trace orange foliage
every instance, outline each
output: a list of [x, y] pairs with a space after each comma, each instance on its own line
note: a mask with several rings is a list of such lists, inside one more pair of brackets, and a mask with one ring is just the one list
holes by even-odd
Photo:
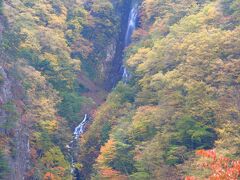
[[47, 172], [44, 177], [44, 180], [55, 180], [56, 179], [54, 175], [55, 174], [53, 174], [49, 172]]
[[[200, 156], [205, 157], [211, 160], [211, 161], [201, 164], [200, 167], [210, 169], [211, 171], [211, 175], [206, 179], [211, 180], [238, 180], [240, 176], [240, 160], [232, 160], [228, 158], [220, 156], [219, 158], [214, 150], [199, 150], [195, 153]], [[198, 178], [192, 177], [186, 177], [185, 180], [195, 180]]]
[[81, 53], [84, 58], [87, 58], [89, 54], [93, 51], [93, 46], [92, 48], [93, 44], [91, 42], [81, 37], [79, 37], [74, 43], [71, 48], [74, 50], [72, 51], [77, 51]]
[[32, 160], [38, 159], [37, 158], [38, 154], [37, 156], [37, 150], [35, 148], [31, 148], [30, 151], [30, 156]]
[[101, 147], [100, 154], [97, 159], [97, 164], [99, 172], [102, 178], [110, 179], [115, 180], [123, 180], [127, 179], [127, 177], [121, 174], [122, 173], [109, 167], [109, 161], [110, 163], [112, 159], [114, 159], [116, 151], [116, 146], [115, 148], [116, 142], [115, 143], [114, 139], [109, 139], [107, 143], [103, 146]]
[[133, 33], [132, 38], [132, 39], [137, 40], [141, 39], [142, 38], [147, 37], [149, 35], [148, 32], [141, 28], [139, 28]]
[[6, 138], [7, 137], [2, 134], [0, 134], [0, 147], [2, 150], [4, 146], [5, 147], [8, 142], [8, 139]]
[[100, 168], [103, 167], [105, 167], [109, 161], [110, 161], [114, 158], [116, 149], [115, 147], [115, 143], [113, 139], [109, 139], [107, 143], [103, 146], [101, 148], [99, 157], [97, 159], [97, 163], [98, 163]]
[[214, 160], [216, 160], [216, 154], [215, 150], [197, 150], [196, 153], [196, 155], [204, 157], [210, 158]]
[[65, 169], [63, 167], [59, 166], [55, 167], [52, 169], [57, 172], [55, 173], [60, 176], [64, 176], [64, 173]]
[[123, 175], [120, 175], [122, 174], [118, 171], [114, 170], [110, 168], [105, 168], [107, 169], [102, 169], [101, 172], [101, 176], [104, 178], [106, 178], [114, 180], [123, 180], [127, 179], [127, 177]]

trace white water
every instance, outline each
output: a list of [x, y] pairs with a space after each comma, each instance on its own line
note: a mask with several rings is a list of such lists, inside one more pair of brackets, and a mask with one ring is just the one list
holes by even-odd
[[128, 24], [127, 31], [125, 37], [125, 47], [127, 47], [131, 42], [131, 37], [133, 33], [136, 28], [136, 24], [138, 12], [138, 6], [137, 2], [134, 2], [132, 6], [132, 8], [129, 15]]
[[83, 120], [77, 127], [76, 127], [73, 134], [74, 134], [74, 138], [75, 140], [79, 138], [84, 131], [84, 127], [87, 122], [88, 117], [86, 113]]
[[28, 137], [27, 144], [27, 150], [29, 154], [30, 152], [30, 144], [29, 139]]
[[73, 140], [67, 145], [66, 146], [66, 147], [68, 150], [70, 154], [71, 162], [71, 172], [73, 175], [75, 170], [74, 163], [74, 149], [77, 145], [77, 141], [78, 139], [84, 132], [85, 125], [87, 124], [88, 118], [89, 120], [87, 113], [86, 115], [85, 113], [84, 118], [81, 122], [77, 127], [75, 127], [73, 134]]
[[[127, 31], [126, 30], [125, 40], [124, 44], [126, 48], [131, 42], [131, 38], [133, 33], [136, 28], [137, 17], [138, 13], [138, 4], [135, 0], [132, 4], [132, 8], [129, 15]], [[128, 72], [126, 67], [123, 64], [123, 71], [122, 78], [123, 82], [127, 82], [128, 81], [130, 76], [129, 72]]]

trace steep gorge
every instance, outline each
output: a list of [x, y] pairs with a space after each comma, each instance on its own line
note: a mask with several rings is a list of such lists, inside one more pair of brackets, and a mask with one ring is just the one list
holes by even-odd
[[[214, 1], [202, 0], [153, 0], [37, 0], [5, 0], [0, 2], [0, 130], [0, 179], [41, 179], [45, 180], [96, 179], [146, 180], [151, 179], [183, 179], [189, 175], [204, 179], [215, 175], [214, 169], [199, 172], [199, 155], [213, 158], [213, 164], [225, 159], [238, 168], [238, 161], [232, 161], [239, 158], [239, 120], [240, 114], [239, 79], [239, 47], [239, 0], [218, 0]], [[231, 166], [231, 176], [240, 176]], [[223, 169], [221, 177], [230, 175], [224, 174], [226, 167], [218, 167]], [[216, 158], [218, 153], [229, 158]]]
[[[130, 45], [131, 41], [131, 37], [136, 27], [137, 22], [138, 10], [138, 0], [133, 0], [131, 1], [126, 1], [121, 9], [125, 12], [118, 12], [122, 15], [120, 24], [121, 30], [117, 39], [116, 44], [116, 49], [109, 49], [115, 53], [107, 51], [107, 60], [104, 61], [109, 61], [109, 58], [111, 63], [108, 65], [110, 66], [109, 71], [106, 72], [107, 74], [104, 87], [110, 92], [116, 86], [119, 81], [127, 82], [129, 80], [130, 76], [124, 64], [124, 50]], [[76, 140], [83, 135], [85, 129], [89, 122], [91, 118], [91, 114], [84, 114], [84, 118], [80, 124], [75, 128], [74, 133], [75, 136], [68, 146], [70, 151], [72, 151], [73, 156], [75, 160], [76, 162], [76, 153], [81, 153], [81, 148], [77, 147]], [[89, 87], [90, 91], [94, 91], [93, 92], [96, 96], [90, 95], [98, 104], [94, 109], [104, 103], [103, 99], [99, 101], [97, 99], [101, 99], [103, 94], [99, 93], [102, 90], [96, 91], [97, 88]], [[83, 180], [89, 177], [84, 173], [86, 172], [81, 172], [75, 169], [76, 179]], [[90, 113], [86, 108], [85, 113]], [[92, 83], [87, 83], [90, 84]]]
[[126, 48], [126, 44], [125, 42], [126, 36], [131, 36], [127, 34], [129, 23], [129, 16], [131, 12], [132, 8], [132, 4], [133, 2], [129, 0], [124, 2], [124, 6], [120, 9], [121, 11], [117, 13], [123, 14], [122, 15], [120, 21], [120, 27], [119, 38], [118, 36], [116, 43], [117, 41], [116, 49], [110, 65], [109, 71], [105, 73], [107, 73], [107, 78], [105, 84], [106, 88], [109, 90], [116, 86], [117, 82], [121, 80], [122, 79], [123, 71], [123, 67], [124, 49]]
[[[35, 150], [36, 136], [36, 127], [40, 133], [40, 131], [46, 131], [39, 129], [38, 125], [33, 125], [31, 121], [35, 121], [36, 114], [31, 114], [27, 111], [31, 111], [32, 95], [27, 93], [25, 88], [23, 82], [29, 83], [22, 78], [26, 78], [24, 73], [29, 73], [26, 71], [35, 71], [29, 67], [28, 67], [22, 71], [21, 66], [29, 66], [22, 62], [16, 66], [11, 62], [5, 61], [2, 59], [3, 63], [7, 63], [10, 68], [2, 68], [3, 83], [2, 88], [4, 98], [7, 94], [12, 94], [12, 88], [16, 95], [11, 95], [10, 100], [2, 100], [2, 104], [8, 104], [8, 102], [12, 103], [12, 108], [16, 108], [13, 113], [17, 112], [16, 124], [12, 124], [10, 128], [11, 130], [9, 137], [14, 143], [9, 145], [5, 144], [6, 148], [5, 150], [7, 155], [9, 164], [11, 164], [10, 169], [14, 169], [7, 177], [7, 179], [24, 179], [29, 176], [39, 173], [30, 167], [35, 162], [34, 158], [42, 158], [44, 151], [42, 147]], [[111, 91], [122, 78], [126, 69], [123, 66], [124, 49], [129, 43], [126, 44], [126, 37], [129, 41], [132, 31], [131, 29], [129, 33], [129, 24], [133, 20], [129, 19], [129, 13], [130, 15], [133, 2], [129, 1], [124, 1], [124, 3], [120, 5], [113, 3], [115, 9], [119, 9], [115, 13], [120, 17], [118, 23], [120, 29], [117, 34], [111, 37], [111, 41], [108, 46], [104, 49], [106, 56], [102, 61], [103, 71], [98, 71], [106, 75], [100, 75], [106, 77], [103, 85], [90, 77], [84, 72], [78, 73], [78, 81], [80, 88], [84, 88], [83, 92], [81, 92], [81, 96], [91, 99], [94, 102], [83, 104], [81, 108], [81, 112], [78, 117], [81, 121], [81, 115], [85, 114], [89, 114], [105, 101], [107, 95], [107, 91]], [[73, 159], [80, 150], [78, 146], [78, 142], [74, 142], [75, 145], [72, 146], [70, 140], [70, 146], [64, 138], [64, 142], [60, 142], [63, 146], [62, 151], [71, 162], [69, 163], [77, 162], [77, 159]], [[7, 1], [4, 5], [6, 9], [10, 9], [8, 13], [15, 13], [19, 12], [19, 18], [26, 12], [20, 10], [25, 6], [30, 9], [32, 5], [20, 2]], [[33, 65], [35, 63], [27, 53], [29, 53], [27, 48], [23, 48], [24, 53], [22, 57], [31, 61], [29, 63], [44, 74], [45, 72], [45, 68], [49, 68], [47, 64], [43, 66], [40, 64]], [[76, 136], [75, 141], [77, 141], [78, 137], [82, 134], [84, 129], [90, 124], [86, 122], [91, 118], [84, 119], [86, 123], [81, 122], [78, 126], [80, 130]], [[14, 84], [8, 80], [7, 76], [13, 76], [12, 74], [8, 75], [4, 71], [11, 70], [16, 72], [18, 77], [21, 73], [21, 78], [13, 79]], [[15, 25], [14, 19], [11, 19], [9, 23], [2, 29], [11, 28], [20, 28]], [[34, 91], [29, 93], [36, 93], [37, 98], [37, 89], [34, 89]], [[74, 148], [74, 151], [72, 148], [69, 157], [69, 147]], [[32, 29], [28, 29], [27, 33], [31, 33]], [[14, 45], [9, 44], [9, 48], [13, 48]], [[19, 57], [13, 56], [11, 61]], [[32, 35], [27, 35], [27, 39], [24, 43], [28, 41], [28, 37]], [[77, 125], [80, 121], [76, 120], [75, 124]], [[45, 39], [43, 34], [39, 37]], [[69, 133], [67, 139], [73, 134]], [[49, 24], [44, 25], [48, 28]], [[4, 123], [5, 119], [0, 122]], [[28, 43], [36, 43], [32, 41]], [[26, 102], [26, 98], [30, 99]], [[13, 153], [12, 156], [8, 153]], [[13, 51], [12, 54], [17, 53]], [[3, 119], [7, 118], [5, 115]], [[24, 21], [28, 22], [25, 18]], [[42, 21], [46, 21], [43, 18]], [[16, 67], [21, 69], [15, 69]], [[2, 113], [5, 113], [3, 109]], [[11, 149], [8, 151], [8, 147]], [[45, 147], [48, 149], [51, 147]], [[42, 108], [40, 104], [40, 109]]]

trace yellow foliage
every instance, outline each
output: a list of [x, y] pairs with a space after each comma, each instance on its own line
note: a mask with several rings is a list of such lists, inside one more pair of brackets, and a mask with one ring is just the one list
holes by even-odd
[[116, 149], [115, 145], [116, 143], [113, 139], [109, 139], [107, 143], [103, 146], [102, 146], [100, 150], [100, 154], [97, 159], [96, 161], [98, 165], [97, 166], [101, 169], [106, 167], [107, 165], [108, 167], [107, 163], [108, 163], [115, 157]]
[[42, 128], [42, 129], [46, 129], [49, 133], [53, 133], [56, 129], [57, 131], [58, 124], [56, 120], [47, 120], [43, 121], [40, 121], [39, 123]]
[[21, 28], [21, 33], [27, 35], [27, 37], [25, 41], [23, 42], [21, 42], [20, 47], [23, 48], [27, 48], [35, 50], [39, 52], [41, 48], [39, 41], [37, 38], [36, 33], [37, 35], [37, 32], [34, 27], [30, 28], [26, 27], [22, 27], [24, 28]]
[[134, 131], [135, 131], [140, 134], [143, 134], [147, 132], [148, 124], [151, 123], [156, 123], [157, 125], [158, 114], [159, 116], [160, 111], [159, 107], [155, 106], [141, 106], [137, 111], [134, 117], [133, 116], [133, 121], [132, 123]]
[[50, 53], [46, 53], [48, 52], [44, 53], [42, 58], [48, 60], [49, 60], [53, 67], [58, 65], [58, 56], [54, 54]]

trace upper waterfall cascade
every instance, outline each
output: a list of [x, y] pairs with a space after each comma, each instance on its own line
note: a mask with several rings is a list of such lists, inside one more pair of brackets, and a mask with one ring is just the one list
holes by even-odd
[[128, 25], [125, 37], [125, 47], [127, 47], [131, 42], [131, 37], [133, 33], [136, 28], [137, 17], [138, 13], [138, 5], [135, 1], [132, 6], [132, 8], [130, 12], [128, 21]]
[[[138, 12], [138, 5], [137, 1], [135, 1], [132, 4], [132, 6], [131, 10], [129, 14], [128, 23], [128, 25], [126, 33], [124, 42], [124, 46], [127, 47], [131, 42], [131, 38], [133, 33], [136, 28]], [[130, 76], [129, 73], [123, 63], [123, 69], [122, 80], [125, 82], [127, 82]]]

